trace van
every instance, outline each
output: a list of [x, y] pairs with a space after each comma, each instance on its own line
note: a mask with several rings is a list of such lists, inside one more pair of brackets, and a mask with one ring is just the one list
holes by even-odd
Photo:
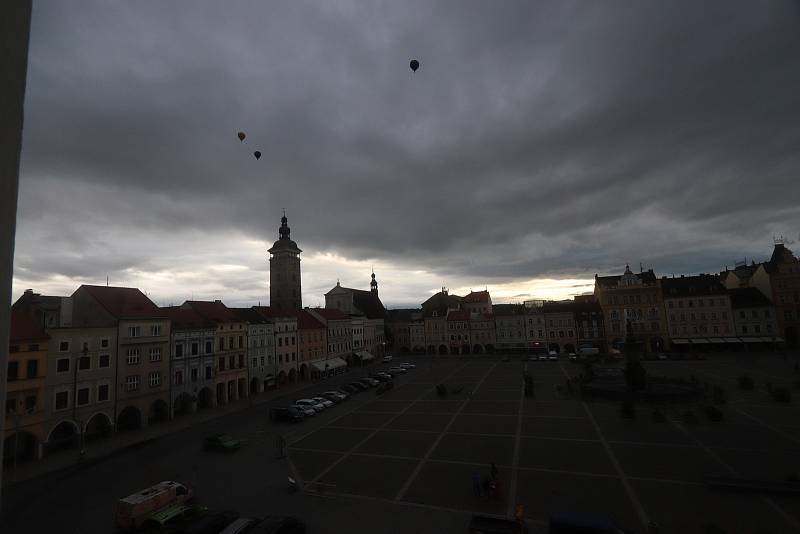
[[115, 513], [115, 524], [124, 531], [130, 531], [140, 528], [146, 519], [155, 512], [172, 505], [180, 505], [190, 501], [193, 496], [193, 491], [186, 485], [173, 481], [162, 481], [162, 482], [121, 499], [117, 503]]

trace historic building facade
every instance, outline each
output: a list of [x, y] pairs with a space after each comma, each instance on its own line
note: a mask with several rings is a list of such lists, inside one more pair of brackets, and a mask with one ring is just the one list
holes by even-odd
[[718, 276], [704, 274], [695, 276], [683, 276], [672, 278], [662, 277], [661, 284], [669, 334], [672, 344], [677, 345], [684, 344], [693, 347], [701, 345], [714, 345], [739, 343], [732, 337], [735, 333], [731, 308], [730, 296]]

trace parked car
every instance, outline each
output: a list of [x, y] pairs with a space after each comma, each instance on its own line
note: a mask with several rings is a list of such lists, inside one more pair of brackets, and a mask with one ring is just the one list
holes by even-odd
[[233, 452], [239, 449], [241, 445], [240, 441], [227, 434], [220, 434], [222, 433], [209, 436], [204, 439], [203, 444], [204, 449], [210, 451], [229, 452]]
[[296, 409], [302, 413], [304, 417], [310, 417], [314, 416], [317, 412], [313, 407], [307, 405], [303, 405], [293, 404], [288, 407]]
[[301, 410], [292, 406], [286, 407], [274, 407], [270, 409], [270, 420], [277, 421], [298, 422], [304, 420], [305, 414]]
[[375, 387], [381, 382], [377, 380], [372, 378], [367, 377], [359, 380], [359, 381], [368, 385], [371, 387]]
[[551, 361], [557, 361], [558, 359], [558, 353], [551, 351], [548, 355], [548, 360]]
[[370, 388], [364, 384], [361, 383], [356, 381], [357, 382], [351, 382], [349, 385], [354, 387], [358, 389], [358, 391], [364, 391]]
[[548, 359], [548, 355], [546, 354], [542, 354], [538, 356], [538, 360], [541, 361], [547, 361]]
[[387, 355], [383, 357], [382, 361], [385, 363], [391, 362], [392, 361], [392, 357], [391, 355]]
[[412, 363], [406, 362], [407, 363], [402, 363], [401, 362], [400, 367], [408, 370], [409, 369], [416, 369], [416, 365]]
[[393, 374], [393, 375], [406, 373], [407, 371], [401, 367], [397, 366], [394, 366], [389, 368], [389, 372]]
[[576, 353], [572, 352], [571, 351], [568, 355], [568, 359], [571, 361], [577, 361], [577, 357]]
[[353, 394], [357, 393], [361, 391], [361, 389], [356, 387], [351, 384], [345, 384], [340, 387], [342, 390], [349, 394]]
[[313, 409], [317, 412], [321, 412], [325, 409], [324, 405], [318, 402], [311, 399], [306, 398], [304, 399], [300, 399], [294, 402], [296, 405], [307, 406], [311, 407]]
[[277, 516], [269, 516], [261, 519], [252, 519], [242, 518], [235, 521], [219, 534], [305, 534], [306, 531], [304, 523], [295, 517]]
[[312, 397], [311, 400], [315, 401], [322, 405], [324, 408], [328, 408], [333, 407], [335, 403], [332, 401], [326, 398], [318, 396], [314, 397]]
[[370, 376], [372, 378], [380, 382], [385, 382], [391, 380], [391, 377], [390, 377], [383, 373], [376, 373]]
[[181, 534], [217, 534], [233, 522], [238, 519], [238, 512], [228, 510], [204, 515], [194, 520], [192, 520], [184, 527], [180, 531]]
[[342, 392], [332, 391], [326, 391], [321, 394], [322, 398], [323, 397], [334, 402], [334, 403], [338, 403], [342, 402], [348, 398], [348, 395]]
[[666, 354], [664, 353], [658, 353], [657, 356], [658, 360], [667, 360], [668, 358]]

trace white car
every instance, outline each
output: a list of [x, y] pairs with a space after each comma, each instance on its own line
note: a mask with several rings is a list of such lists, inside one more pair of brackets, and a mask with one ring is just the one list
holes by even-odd
[[542, 354], [538, 356], [538, 360], [541, 361], [547, 361], [548, 359], [548, 355], [544, 354]]
[[295, 404], [290, 406], [291, 407], [297, 409], [307, 417], [313, 416], [317, 413], [316, 412], [312, 407], [304, 405]]
[[575, 353], [571, 352], [568, 355], [568, 359], [571, 361], [575, 361], [577, 360], [577, 356]]
[[387, 355], [383, 357], [383, 361], [384, 363], [388, 363], [388, 362], [392, 361], [392, 357], [391, 355]]
[[402, 363], [401, 362], [400, 367], [407, 370], [412, 369], [416, 369], [416, 365], [415, 364], [406, 362], [407, 363]]
[[311, 399], [300, 399], [295, 402], [296, 405], [302, 406], [306, 406], [311, 408], [317, 412], [321, 412], [325, 409], [324, 405], [318, 402]]
[[395, 374], [400, 374], [408, 372], [403, 368], [398, 366], [394, 366], [389, 368], [389, 372], [394, 375]]
[[343, 401], [349, 398], [349, 396], [347, 393], [340, 391], [327, 391], [322, 393], [324, 394], [322, 395], [332, 396], [338, 398]]
[[311, 401], [312, 400], [315, 401], [323, 405], [324, 408], [329, 408], [333, 406], [334, 406], [334, 402], [330, 400], [323, 397], [312, 397]]

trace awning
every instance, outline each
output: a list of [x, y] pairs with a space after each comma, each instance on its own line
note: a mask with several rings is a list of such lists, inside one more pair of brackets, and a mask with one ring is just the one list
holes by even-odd
[[360, 351], [355, 354], [362, 360], [370, 360], [374, 359], [374, 355], [373, 355], [367, 351]]
[[742, 341], [738, 338], [724, 338], [725, 341], [729, 343], [739, 343]]
[[347, 365], [346, 361], [337, 357], [312, 362], [312, 366], [319, 371], [322, 372], [328, 371], [342, 367]]
[[689, 340], [684, 338], [675, 338], [677, 339], [673, 339], [672, 342], [674, 344], [688, 344], [689, 342]]
[[708, 338], [708, 341], [711, 343], [723, 343], [725, 342], [723, 338], [713, 337], [712, 338]]
[[762, 342], [762, 338], [758, 337], [741, 337], [742, 342], [749, 343], [758, 343]]

